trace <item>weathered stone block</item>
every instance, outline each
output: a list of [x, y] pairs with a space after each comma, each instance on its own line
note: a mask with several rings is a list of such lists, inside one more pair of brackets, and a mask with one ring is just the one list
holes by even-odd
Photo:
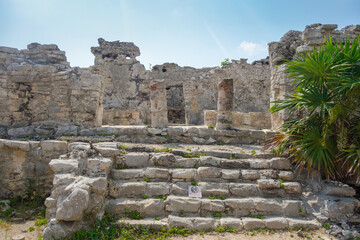
[[249, 180], [256, 180], [260, 178], [260, 176], [259, 171], [255, 170], [241, 170], [241, 173], [242, 179]]
[[252, 184], [234, 183], [230, 183], [229, 186], [230, 193], [235, 196], [244, 197], [252, 196], [256, 196], [259, 195], [259, 191], [257, 186], [256, 184]]
[[284, 185], [284, 189], [287, 193], [296, 194], [300, 194], [301, 192], [301, 184], [297, 182], [287, 182], [283, 183]]
[[77, 170], [78, 168], [78, 160], [74, 159], [53, 159], [49, 164], [49, 165], [52, 171], [56, 172], [54, 173], [67, 172], [72, 172]]
[[196, 199], [192, 198], [182, 197], [169, 196], [165, 201], [165, 205], [166, 211], [175, 212], [198, 212], [201, 206], [201, 199]]
[[111, 182], [109, 185], [109, 195], [115, 198], [124, 197], [141, 196], [139, 195], [145, 194], [146, 184], [141, 182]]
[[220, 222], [221, 226], [223, 226], [225, 228], [234, 228], [238, 230], [242, 230], [243, 228], [244, 227], [242, 222], [241, 219], [235, 218], [221, 218]]
[[227, 183], [219, 183], [201, 182], [203, 183], [199, 183], [199, 185], [202, 189], [202, 195], [205, 196], [215, 195], [216, 196], [225, 196], [229, 195], [229, 184]]
[[277, 230], [280, 229], [286, 229], [290, 226], [289, 225], [286, 219], [282, 217], [268, 217], [264, 220], [265, 222], [265, 224], [266, 228], [271, 229]]
[[144, 170], [140, 169], [124, 169], [120, 170], [112, 169], [111, 172], [112, 178], [115, 180], [130, 179], [143, 178], [144, 176]]
[[290, 181], [293, 180], [294, 177], [292, 172], [290, 171], [280, 171], [279, 174], [279, 178], [281, 179]]
[[279, 157], [275, 157], [277, 158], [272, 158], [270, 161], [269, 159], [270, 163], [270, 167], [274, 169], [286, 170], [290, 170], [290, 161], [288, 159]]
[[206, 211], [215, 212], [223, 212], [225, 209], [224, 202], [220, 200], [216, 200], [204, 199], [202, 201], [201, 209]]
[[165, 213], [164, 201], [159, 199], [148, 199], [141, 202], [141, 208], [140, 212], [145, 216], [148, 217], [158, 217], [164, 215]]
[[269, 212], [275, 214], [281, 214], [283, 209], [280, 203], [274, 200], [270, 199], [265, 199], [265, 198], [263, 199], [254, 199], [255, 208], [257, 211], [264, 212]]
[[243, 218], [242, 220], [244, 227], [245, 230], [251, 230], [259, 228], [264, 228], [265, 226], [265, 224], [263, 220], [255, 218]]
[[147, 168], [144, 173], [145, 177], [147, 177], [151, 179], [168, 179], [170, 174], [169, 175], [169, 170], [166, 168]]
[[58, 220], [71, 221], [78, 221], [82, 220], [84, 212], [84, 210], [88, 207], [89, 201], [89, 193], [83, 189], [77, 188], [72, 191], [72, 192], [66, 199], [59, 203], [58, 204], [56, 214], [56, 219]]
[[47, 141], [41, 141], [40, 145], [41, 145], [42, 150], [45, 152], [52, 152], [56, 151], [63, 152], [65, 153], [67, 148], [67, 143], [63, 141], [49, 140], [45, 140]]
[[259, 179], [261, 180], [257, 180], [257, 184], [258, 184], [260, 190], [278, 189], [280, 189], [280, 182], [278, 180], [268, 179]]
[[172, 226], [178, 227], [182, 227], [186, 229], [193, 229], [193, 225], [194, 227], [192, 220], [189, 218], [179, 217], [171, 215], [169, 215], [169, 225]]
[[171, 167], [175, 167], [176, 159], [174, 155], [170, 153], [162, 153], [160, 154], [156, 154], [152, 157], [150, 161], [155, 165], [158, 166]]
[[230, 198], [224, 200], [226, 206], [228, 206], [232, 208], [233, 209], [247, 210], [251, 210], [255, 208], [254, 200], [246, 198], [242, 199]]
[[221, 170], [222, 174], [222, 178], [228, 180], [234, 180], [239, 179], [240, 175], [240, 171], [238, 170], [231, 170], [227, 169], [223, 169]]
[[171, 172], [172, 178], [177, 179], [184, 179], [191, 180], [197, 178], [197, 171], [194, 169], [172, 169]]
[[220, 177], [221, 173], [221, 169], [220, 168], [212, 167], [199, 167], [197, 170], [197, 172], [200, 178], [216, 178]]
[[127, 153], [124, 157], [124, 162], [126, 166], [131, 167], [145, 167], [149, 165], [149, 154], [147, 153]]
[[201, 231], [204, 230], [215, 229], [216, 227], [216, 220], [212, 218], [194, 218], [192, 219], [193, 223], [194, 229]]
[[343, 184], [339, 182], [332, 182], [330, 183], [326, 183], [324, 188], [323, 189], [323, 193], [327, 195], [338, 196], [351, 197], [355, 195], [356, 193], [356, 191], [351, 187], [345, 184]]
[[170, 191], [170, 185], [167, 183], [148, 183], [146, 186], [145, 194], [149, 196], [153, 196], [168, 195]]

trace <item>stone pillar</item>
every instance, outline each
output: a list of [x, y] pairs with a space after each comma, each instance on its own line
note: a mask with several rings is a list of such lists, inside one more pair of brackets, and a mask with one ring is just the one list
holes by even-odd
[[151, 114], [151, 126], [155, 128], [165, 128], [168, 126], [167, 107], [166, 88], [166, 84], [164, 80], [155, 80], [150, 82], [150, 92]]
[[233, 84], [233, 79], [224, 79], [219, 82], [218, 87], [218, 97], [217, 108], [218, 112], [216, 124], [216, 129], [218, 130], [222, 130], [231, 129], [232, 120], [233, 104], [234, 97]]

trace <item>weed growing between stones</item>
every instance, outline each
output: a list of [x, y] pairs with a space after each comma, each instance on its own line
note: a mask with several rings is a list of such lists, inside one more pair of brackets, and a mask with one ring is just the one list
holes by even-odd
[[196, 181], [192, 181], [191, 185], [196, 186], [198, 186], [198, 182]]
[[11, 198], [8, 200], [0, 200], [0, 220], [7, 222], [13, 220], [14, 218], [19, 219], [36, 219], [40, 218], [40, 219], [45, 217], [45, 208], [44, 204], [45, 200], [45, 195], [41, 189], [35, 189], [35, 184], [32, 180], [29, 184], [29, 187], [26, 194], [23, 196], [19, 196]]
[[168, 147], [161, 149], [157, 149], [154, 147], [152, 148], [154, 152], [158, 153], [159, 152], [167, 152], [171, 153], [172, 151], [173, 150], [168, 148]]
[[126, 169], [125, 165], [120, 165], [116, 167], [117, 170], [121, 170]]
[[323, 227], [327, 230], [331, 229], [330, 228], [330, 224], [327, 222], [326, 221], [323, 225]]
[[210, 129], [214, 129], [214, 126], [213, 125], [209, 125], [208, 128]]
[[191, 154], [184, 154], [183, 157], [186, 158], [200, 158], [201, 156], [205, 156], [205, 154], [201, 153], [199, 153], [195, 155]]
[[224, 200], [227, 198], [223, 196], [210, 195], [208, 198], [211, 200], [219, 199]]
[[166, 200], [167, 198], [167, 196], [158, 196], [157, 198], [159, 199]]
[[216, 218], [221, 218], [221, 216], [222, 216], [220, 212], [215, 212], [215, 214], [214, 212], [212, 216]]
[[145, 177], [142, 179], [146, 182], [150, 182], [150, 178], [146, 177]]
[[125, 212], [124, 213], [124, 217], [126, 217], [132, 219], [138, 220], [143, 219], [143, 216], [137, 211], [127, 211]]

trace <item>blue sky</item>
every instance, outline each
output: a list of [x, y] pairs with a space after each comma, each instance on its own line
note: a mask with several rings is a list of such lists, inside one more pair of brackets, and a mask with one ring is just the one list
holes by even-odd
[[0, 46], [8, 46], [23, 49], [31, 42], [48, 43], [54, 43], [64, 50], [72, 66], [86, 67], [93, 64], [94, 58], [90, 51], [90, 46], [97, 46], [97, 40], [100, 36], [109, 41], [119, 40], [129, 42], [133, 42], [140, 47], [141, 55], [138, 59], [147, 67], [166, 62], [175, 62], [182, 66], [204, 67], [220, 65], [221, 61], [225, 58], [235, 59], [248, 58], [250, 62], [267, 56], [267, 42], [276, 41], [289, 30], [303, 30], [306, 25], [314, 23], [336, 23], [340, 28], [353, 24], [360, 24], [360, 0], [354, 0], [249, 0], [97, 0], [0, 0]]

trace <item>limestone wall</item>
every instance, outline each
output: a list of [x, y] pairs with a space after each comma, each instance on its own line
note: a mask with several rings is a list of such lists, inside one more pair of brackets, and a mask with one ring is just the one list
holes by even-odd
[[134, 57], [140, 56], [140, 49], [132, 43], [115, 41], [111, 42], [106, 41], [100, 37], [98, 47], [92, 47], [91, 50], [95, 57], [94, 65], [90, 69], [93, 73], [98, 74], [104, 77], [104, 84], [103, 105], [104, 111], [103, 124], [118, 125], [138, 125], [144, 122], [150, 122], [150, 116], [149, 85], [150, 81], [149, 72], [145, 70], [144, 66]]
[[[271, 88], [270, 101], [273, 101], [285, 98], [285, 94], [293, 94], [292, 79], [287, 77], [286, 68], [286, 61], [295, 59], [302, 53], [313, 49], [313, 47], [320, 47], [330, 35], [335, 42], [340, 42], [344, 43], [348, 39], [354, 40], [360, 33], [360, 25], [353, 25], [347, 26], [341, 29], [337, 29], [337, 24], [313, 24], [307, 26], [303, 32], [291, 30], [282, 37], [279, 42], [273, 42], [269, 43], [269, 52], [271, 71]], [[296, 116], [290, 116], [286, 110], [283, 110], [271, 115], [272, 128], [277, 128], [286, 121], [298, 117]]]
[[[251, 112], [247, 113], [239, 112], [233, 112], [232, 122], [231, 126], [235, 129], [269, 129], [271, 128], [270, 113], [268, 112]], [[204, 125], [209, 127], [213, 126], [213, 128], [216, 124], [217, 115], [217, 111], [213, 110], [208, 110], [204, 112]]]
[[33, 135], [50, 135], [55, 133], [56, 129], [71, 126], [92, 127], [101, 125], [102, 119], [102, 85], [103, 77], [99, 75], [95, 75], [86, 70], [78, 68], [71, 68], [66, 60], [65, 53], [59, 50], [56, 45], [42, 45], [34, 43], [29, 45], [27, 49], [21, 51], [13, 48], [0, 47], [0, 136], [8, 135], [11, 137], [21, 137]]
[[103, 103], [104, 107], [103, 124], [117, 125], [121, 124], [128, 125], [137, 125], [151, 121], [150, 117], [149, 86], [150, 81], [164, 79], [166, 83], [167, 95], [167, 102], [169, 123], [203, 124], [203, 110], [216, 110], [217, 94], [217, 82], [224, 78], [234, 78], [234, 92], [235, 98], [234, 105], [235, 111], [247, 112], [256, 111], [263, 112], [267, 111], [269, 104], [270, 82], [270, 72], [269, 63], [266, 59], [249, 64], [243, 59], [239, 61], [234, 61], [229, 65], [222, 68], [218, 67], [197, 69], [190, 67], [181, 67], [173, 63], [168, 63], [154, 66], [150, 72], [135, 58], [141, 54], [139, 48], [132, 43], [128, 43], [116, 41], [110, 42], [100, 38], [98, 47], [93, 47], [92, 52], [95, 56], [95, 65], [91, 68], [91, 72], [105, 76], [105, 86]]
[[7, 198], [15, 196], [25, 196], [30, 191], [37, 191], [38, 194], [49, 194], [52, 187], [53, 173], [49, 167], [49, 163], [52, 159], [57, 158], [62, 154], [67, 153], [67, 143], [63, 141], [13, 141], [0, 139], [0, 198]]

